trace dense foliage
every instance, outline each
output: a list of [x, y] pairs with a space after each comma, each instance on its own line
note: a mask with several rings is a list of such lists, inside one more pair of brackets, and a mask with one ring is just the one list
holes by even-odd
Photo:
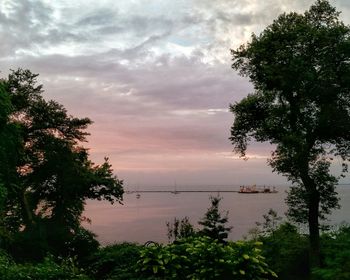
[[43, 260], [43, 262], [36, 264], [17, 264], [9, 257], [5, 253], [0, 253], [0, 274], [2, 280], [27, 280], [31, 279], [44, 280], [89, 280], [90, 278], [84, 274], [82, 270], [75, 265], [72, 259], [64, 260], [59, 263], [55, 262], [53, 259], [48, 257]]
[[266, 141], [276, 146], [269, 163], [274, 170], [286, 176], [294, 185], [287, 199], [289, 206], [289, 217], [297, 222], [308, 223], [309, 229], [311, 262], [315, 266], [321, 265], [320, 252], [319, 219], [323, 218], [339, 205], [335, 186], [338, 180], [330, 171], [332, 158], [337, 157], [343, 162], [343, 172], [347, 171], [346, 163], [350, 156], [350, 47], [350, 27], [345, 25], [340, 21], [338, 12], [325, 0], [319, 0], [303, 14], [292, 13], [281, 15], [259, 35], [253, 35], [250, 42], [233, 51], [233, 68], [239, 70], [242, 75], [249, 77], [254, 86], [255, 92], [230, 107], [235, 116], [231, 132], [231, 138], [235, 151], [244, 156], [248, 142], [252, 139], [261, 142]]
[[192, 237], [164, 246], [160, 245], [145, 247], [141, 252], [141, 258], [138, 262], [138, 271], [145, 277], [149, 276], [153, 279], [242, 279], [259, 280], [275, 278], [275, 273], [270, 270], [263, 257], [261, 256], [260, 243], [240, 242], [229, 242], [225, 244], [209, 237]]
[[104, 247], [90, 257], [88, 261], [84, 265], [88, 273], [93, 279], [100, 280], [125, 280], [138, 279], [142, 277], [136, 272], [136, 264], [140, 257], [140, 252], [143, 246], [131, 243], [121, 243]]
[[263, 250], [263, 254], [266, 258], [266, 262], [270, 264], [271, 269], [276, 272], [280, 279], [289, 280], [299, 279], [297, 280], [309, 279], [310, 273], [308, 255], [308, 241], [307, 236], [300, 234], [295, 226], [289, 223], [283, 223], [275, 229], [271, 231], [266, 235], [259, 236], [258, 240], [263, 243], [262, 250]]
[[317, 279], [324, 280], [345, 280], [350, 279], [350, 225], [342, 225], [338, 230], [332, 231], [322, 236], [322, 245], [321, 249], [323, 260], [323, 267], [314, 270], [314, 275], [316, 275]]
[[[88, 150], [81, 145], [88, 134], [85, 130], [91, 122], [88, 118], [76, 118], [68, 115], [64, 107], [55, 101], [47, 101], [42, 97], [43, 91], [42, 85], [37, 84], [37, 75], [32, 73], [28, 70], [19, 70], [11, 72], [8, 78], [0, 81], [0, 204], [1, 211], [0, 222], [1, 245], [6, 247], [11, 253], [19, 259], [41, 259], [49, 252], [55, 255], [62, 255], [77, 254], [77, 250], [83, 249], [81, 243], [90, 244], [90, 249], [98, 247], [93, 243], [94, 235], [81, 228], [81, 221], [86, 199], [104, 199], [112, 203], [121, 201], [123, 192], [122, 182], [113, 175], [111, 167], [106, 158], [102, 165], [96, 165], [89, 160]], [[75, 244], [80, 248], [74, 249]]]
[[283, 220], [274, 210], [270, 209], [268, 213], [263, 216], [265, 220], [261, 223], [256, 223], [257, 227], [251, 230], [247, 238], [253, 241], [258, 241], [262, 242], [262, 253], [270, 267], [277, 274], [279, 279], [284, 280], [292, 280], [296, 279], [301, 280], [317, 279], [326, 280], [336, 279], [341, 280], [349, 279], [350, 273], [349, 267], [350, 261], [350, 226], [345, 224], [338, 227], [334, 226], [327, 229], [321, 236], [321, 267], [317, 268], [311, 269], [308, 257], [308, 235], [301, 233], [301, 229], [289, 222]]

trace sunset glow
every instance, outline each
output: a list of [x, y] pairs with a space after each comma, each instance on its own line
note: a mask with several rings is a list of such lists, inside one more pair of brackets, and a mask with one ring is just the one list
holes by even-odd
[[[284, 183], [285, 179], [272, 173], [266, 162], [272, 148], [267, 145], [254, 144], [248, 148], [248, 162], [233, 154], [229, 137], [233, 116], [228, 110], [229, 104], [239, 100], [253, 90], [249, 81], [240, 77], [231, 68], [230, 50], [249, 40], [252, 32], [258, 33], [282, 12], [306, 10], [314, 1], [270, 0], [266, 1], [248, 0], [235, 1], [215, 0], [170, 1], [166, 0], [142, 1], [71, 1], [27, 0], [19, 1], [1, 0], [0, 4], [1, 76], [5, 77], [9, 69], [28, 68], [34, 73], [40, 73], [39, 80], [44, 84], [45, 98], [56, 100], [64, 105], [73, 116], [92, 118], [94, 124], [88, 129], [91, 134], [84, 145], [90, 148], [91, 158], [100, 164], [105, 156], [109, 158], [118, 177], [125, 180], [126, 185], [173, 185], [175, 180], [179, 185], [255, 183]], [[344, 22], [349, 24], [350, 6], [347, 0], [329, 1], [341, 11]]]

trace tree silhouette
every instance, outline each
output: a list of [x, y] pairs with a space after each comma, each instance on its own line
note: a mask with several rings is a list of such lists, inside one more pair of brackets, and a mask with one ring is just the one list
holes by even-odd
[[[2, 126], [0, 133], [7, 133], [5, 137], [0, 139], [0, 156], [5, 164], [0, 171], [0, 178], [7, 193], [5, 208], [5, 215], [1, 222], [8, 232], [12, 235], [12, 239], [21, 241], [21, 245], [26, 246], [21, 252], [29, 252], [31, 247], [35, 247], [35, 251], [40, 255], [40, 249], [45, 256], [47, 249], [55, 254], [64, 253], [68, 243], [82, 230], [80, 224], [86, 200], [91, 199], [106, 200], [112, 203], [121, 202], [123, 193], [122, 181], [115, 177], [106, 157], [104, 164], [96, 165], [89, 160], [88, 150], [82, 146], [82, 142], [86, 141], [86, 129], [92, 122], [87, 118], [76, 118], [67, 114], [66, 109], [60, 104], [52, 100], [46, 101], [42, 96], [43, 90], [42, 85], [37, 85], [37, 75], [32, 73], [28, 70], [19, 69], [11, 72], [7, 79], [1, 81], [1, 112], [7, 112], [5, 118], [1, 116]], [[5, 152], [10, 146], [11, 158]], [[16, 144], [8, 145], [14, 138]], [[13, 247], [18, 250], [18, 244]]]
[[290, 216], [299, 222], [308, 222], [309, 229], [311, 262], [314, 267], [320, 265], [320, 252], [319, 219], [330, 213], [331, 209], [338, 206], [338, 200], [335, 188], [338, 179], [329, 172], [333, 157], [337, 157], [344, 162], [343, 172], [347, 171], [346, 163], [350, 155], [350, 28], [339, 21], [339, 13], [326, 0], [319, 0], [303, 14], [292, 13], [281, 15], [259, 35], [253, 35], [250, 42], [232, 51], [234, 69], [240, 70], [241, 75], [248, 76], [253, 84], [256, 91], [239, 102], [230, 106], [235, 118], [231, 131], [231, 138], [235, 151], [244, 156], [249, 140], [254, 139], [259, 142], [268, 142], [276, 146], [269, 163], [275, 171], [284, 175], [294, 184], [287, 200], [290, 206], [289, 211]]
[[211, 207], [207, 211], [202, 219], [197, 223], [203, 227], [199, 232], [201, 234], [223, 242], [228, 237], [228, 233], [231, 231], [232, 227], [227, 227], [226, 225], [228, 221], [228, 213], [227, 211], [223, 217], [219, 210], [219, 205], [222, 198], [218, 196], [216, 197], [210, 196]]

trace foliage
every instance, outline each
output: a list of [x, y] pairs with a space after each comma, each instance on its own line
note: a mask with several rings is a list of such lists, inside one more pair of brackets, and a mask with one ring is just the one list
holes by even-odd
[[2, 253], [0, 255], [0, 274], [2, 280], [27, 280], [31, 279], [50, 280], [89, 280], [90, 278], [83, 273], [74, 263], [71, 259], [64, 260], [59, 264], [54, 262], [52, 258], [45, 258], [43, 262], [35, 264], [17, 264], [12, 261], [6, 254]]
[[13, 252], [19, 253], [18, 258], [25, 258], [32, 251], [31, 258], [34, 252], [38, 251], [38, 258], [45, 256], [48, 251], [56, 255], [69, 255], [67, 244], [72, 244], [82, 232], [80, 225], [86, 199], [103, 199], [112, 203], [121, 201], [123, 192], [122, 181], [113, 175], [111, 166], [106, 157], [104, 164], [96, 165], [89, 160], [88, 150], [80, 145], [86, 140], [87, 133], [86, 129], [92, 122], [87, 118], [78, 118], [68, 115], [65, 107], [54, 101], [47, 101], [42, 97], [43, 91], [42, 85], [37, 84], [37, 75], [32, 73], [28, 70], [19, 69], [11, 72], [7, 79], [1, 81], [0, 94], [1, 115], [0, 120], [0, 154], [1, 167], [0, 172], [0, 181], [6, 192], [6, 199], [0, 225], [11, 235]]
[[[330, 166], [330, 162], [321, 162], [317, 165], [319, 170], [315, 172], [314, 181], [318, 188], [319, 194], [319, 200], [320, 204], [318, 213], [318, 217], [323, 221], [327, 220], [327, 215], [331, 214], [332, 210], [340, 208], [338, 194], [335, 189], [335, 187], [338, 181], [334, 176], [328, 174]], [[288, 206], [287, 216], [291, 220], [295, 222], [303, 224], [308, 221], [308, 200], [309, 192], [304, 184], [298, 184], [291, 187], [285, 200]]]
[[330, 162], [335, 156], [343, 161], [343, 172], [347, 171], [346, 161], [350, 155], [350, 63], [350, 28], [339, 21], [339, 13], [325, 0], [319, 0], [304, 14], [291, 13], [281, 15], [259, 35], [253, 35], [250, 42], [233, 51], [233, 68], [239, 70], [242, 75], [249, 77], [256, 91], [230, 107], [236, 118], [231, 130], [231, 140], [234, 146], [234, 150], [244, 156], [249, 140], [254, 139], [259, 142], [269, 142], [276, 147], [269, 162], [273, 170], [284, 175], [298, 187], [291, 190], [288, 202], [291, 207], [289, 212], [290, 216], [309, 225], [312, 264], [316, 266], [320, 265], [319, 219], [338, 206], [338, 199], [335, 192], [336, 177], [330, 174]]
[[191, 237], [172, 244], [146, 247], [141, 252], [141, 258], [138, 262], [138, 270], [142, 277], [151, 277], [151, 279], [243, 279], [274, 279], [275, 273], [270, 270], [261, 255], [261, 250], [259, 249], [260, 243], [238, 242], [229, 242], [225, 244], [207, 237]]
[[350, 279], [350, 225], [342, 225], [339, 230], [322, 235], [322, 246], [321, 251], [324, 259], [322, 268], [315, 269], [313, 272], [317, 279], [322, 280], [345, 280]]
[[263, 223], [257, 222], [256, 223], [257, 227], [258, 227], [262, 228], [259, 230], [260, 234], [260, 236], [267, 236], [273, 234], [275, 234], [274, 233], [280, 224], [282, 220], [282, 217], [278, 216], [278, 214], [275, 210], [271, 209], [269, 209], [268, 213], [263, 215], [264, 221]]
[[4, 210], [8, 194], [7, 184], [10, 182], [12, 186], [15, 186], [16, 180], [16, 163], [18, 159], [18, 153], [20, 153], [20, 139], [18, 126], [15, 124], [9, 124], [8, 121], [13, 108], [10, 100], [10, 96], [6, 90], [4, 81], [0, 81], [0, 245], [2, 245], [6, 232], [3, 224], [5, 215]]
[[277, 274], [279, 279], [284, 280], [292, 280], [296, 279], [300, 280], [309, 279], [310, 269], [309, 270], [308, 251], [308, 243], [307, 237], [299, 233], [298, 228], [290, 223], [282, 220], [282, 217], [278, 216], [277, 212], [272, 209], [270, 209], [267, 214], [263, 214], [264, 221], [255, 223], [258, 226], [250, 231], [248, 236], [249, 240], [259, 241], [263, 243], [262, 248], [262, 254], [265, 258], [271, 269]]
[[224, 216], [220, 213], [219, 208], [219, 204], [222, 198], [220, 197], [216, 197], [210, 196], [211, 207], [207, 211], [202, 219], [197, 223], [204, 227], [198, 232], [200, 234], [222, 242], [228, 237], [228, 233], [231, 231], [232, 227], [226, 227], [228, 220], [228, 212], [226, 212]]
[[96, 239], [96, 235], [92, 232], [82, 227], [78, 228], [74, 235], [72, 239], [69, 240], [66, 244], [66, 245], [68, 249], [68, 255], [76, 257], [78, 262], [79, 262], [79, 265], [84, 264], [89, 257], [89, 256], [95, 252], [97, 252], [100, 245], [98, 241]]
[[111, 245], [100, 249], [96, 253], [91, 256], [89, 260], [85, 265], [90, 275], [95, 279], [102, 280], [106, 279], [111, 280], [123, 280], [136, 279], [135, 265], [139, 258], [140, 254], [140, 246], [132, 243], [122, 243], [120, 244]]
[[188, 217], [186, 217], [180, 220], [178, 218], [174, 218], [174, 220], [172, 224], [169, 222], [166, 223], [167, 229], [167, 234], [169, 242], [174, 241], [176, 241], [180, 239], [185, 238], [196, 235], [196, 231], [194, 227], [190, 222]]
[[308, 242], [307, 237], [300, 234], [295, 226], [287, 222], [281, 224], [267, 235], [259, 237], [259, 240], [263, 242], [262, 253], [266, 258], [266, 262], [270, 264], [272, 270], [275, 271], [280, 280], [308, 279], [309, 275], [308, 246]]

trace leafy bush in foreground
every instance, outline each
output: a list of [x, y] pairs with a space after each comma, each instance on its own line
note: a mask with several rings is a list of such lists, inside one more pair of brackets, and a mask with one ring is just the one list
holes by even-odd
[[257, 238], [264, 244], [262, 247], [262, 255], [266, 257], [266, 261], [270, 264], [271, 269], [277, 273], [280, 280], [293, 280], [297, 279], [299, 280], [308, 279], [310, 273], [309, 269], [308, 248], [308, 241], [307, 236], [300, 234], [295, 226], [287, 222], [281, 224], [267, 235]]
[[316, 279], [323, 280], [346, 280], [350, 279], [350, 225], [345, 226], [341, 226], [337, 231], [322, 235], [321, 241], [322, 239], [322, 246], [321, 251], [324, 261], [323, 267], [314, 270], [313, 273], [316, 277]]
[[6, 254], [0, 253], [0, 270], [1, 280], [27, 280], [31, 279], [40, 280], [58, 280], [56, 279], [65, 280], [89, 280], [90, 278], [82, 273], [81, 269], [76, 267], [71, 259], [66, 260], [59, 264], [55, 263], [52, 258], [45, 258], [43, 262], [35, 264], [17, 264], [12, 261]]
[[273, 279], [277, 277], [275, 273], [269, 269], [262, 256], [259, 242], [229, 242], [226, 244], [221, 243], [217, 240], [212, 239], [208, 237], [194, 237], [185, 239], [172, 244], [164, 246], [163, 245], [147, 247], [141, 250], [141, 259], [137, 262], [138, 266], [137, 270], [143, 277], [151, 279], [224, 279], [249, 280], [262, 280]]
[[95, 279], [102, 280], [106, 279], [110, 280], [114, 279], [114, 280], [118, 279], [119, 280], [123, 279], [127, 280], [136, 279], [135, 266], [140, 256], [140, 250], [141, 246], [136, 244], [130, 243], [125, 242], [125, 243], [116, 244], [108, 246], [102, 248], [96, 253], [91, 257], [86, 266], [88, 271]]

